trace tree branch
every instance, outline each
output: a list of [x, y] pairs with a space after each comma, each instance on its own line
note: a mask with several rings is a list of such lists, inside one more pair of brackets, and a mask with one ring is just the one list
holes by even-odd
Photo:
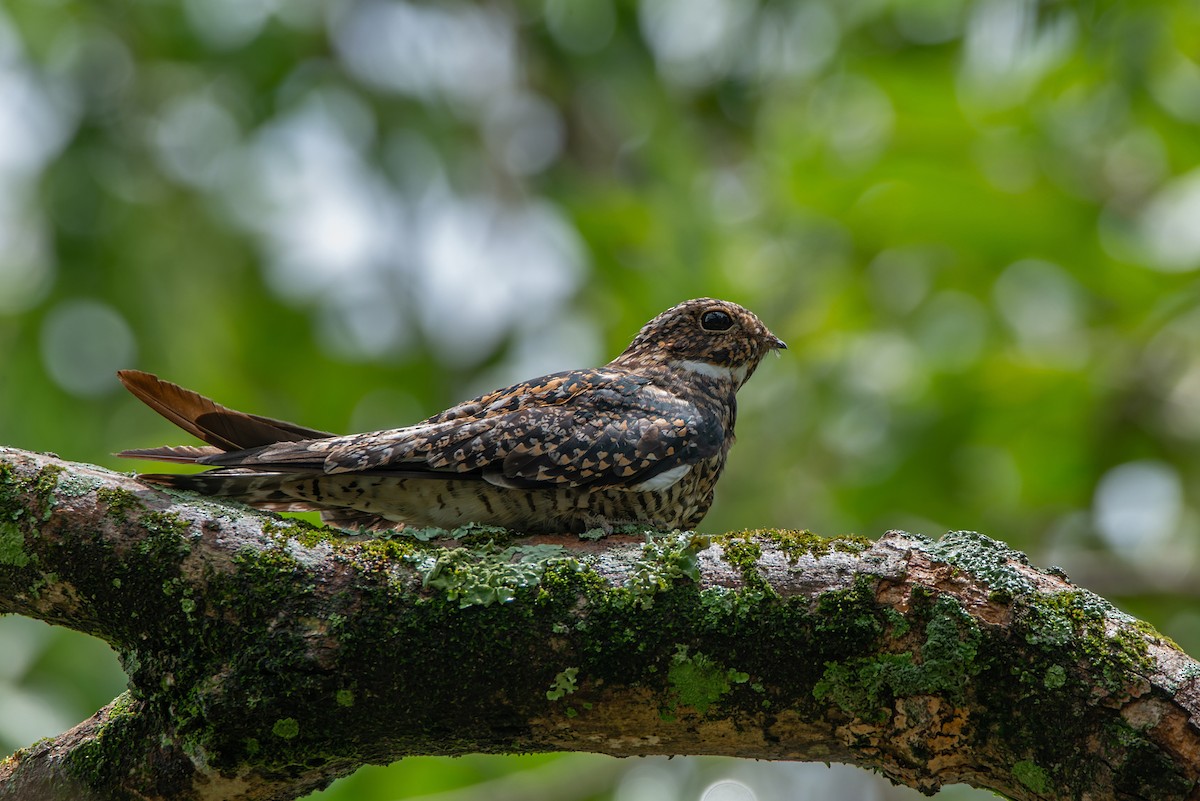
[[472, 526], [428, 543], [429, 531], [365, 540], [228, 504], [150, 488], [130, 476], [12, 449], [0, 449], [0, 608], [96, 635], [115, 647], [130, 678], [129, 691], [72, 731], [24, 749], [0, 764], [0, 798], [295, 799], [367, 763], [386, 763], [411, 754], [569, 750], [617, 754], [722, 754], [763, 759], [842, 761], [867, 767], [926, 792], [957, 781], [994, 789], [1016, 799], [1196, 798], [1200, 769], [1200, 666], [1165, 638], [1054, 572], [1031, 568], [1022, 555], [978, 534], [955, 532], [937, 542], [895, 531], [874, 543], [774, 530], [739, 534], [513, 538], [500, 530]]

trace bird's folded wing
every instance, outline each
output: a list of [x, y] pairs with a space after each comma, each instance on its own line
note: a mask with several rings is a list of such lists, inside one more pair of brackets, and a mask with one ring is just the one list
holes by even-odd
[[564, 402], [553, 405], [532, 405], [475, 419], [454, 419], [400, 429], [302, 442], [276, 444], [251, 450], [205, 457], [202, 464], [270, 469], [322, 470], [328, 473], [429, 471], [430, 477], [479, 477], [501, 486], [525, 488], [577, 486], [632, 487], [680, 466], [693, 464], [717, 453], [723, 444], [722, 422], [681, 399], [654, 397], [652, 404], [633, 396], [622, 403], [597, 406], [589, 402]]

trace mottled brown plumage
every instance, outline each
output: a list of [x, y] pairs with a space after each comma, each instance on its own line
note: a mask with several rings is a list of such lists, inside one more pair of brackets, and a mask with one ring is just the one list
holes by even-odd
[[705, 298], [684, 302], [651, 319], [624, 352], [605, 367], [552, 374], [488, 393], [405, 428], [341, 436], [231, 410], [195, 393], [138, 371], [121, 371], [121, 380], [134, 394], [172, 422], [209, 444], [124, 451], [121, 456], [211, 465], [218, 469], [195, 475], [156, 474], [142, 477], [152, 482], [240, 500], [262, 509], [319, 511], [331, 524], [366, 529], [404, 525], [454, 527], [470, 522], [489, 523], [531, 533], [573, 532], [628, 523], [665, 528], [694, 528], [706, 514], [733, 438], [737, 391], [768, 352], [787, 347], [750, 312], [734, 303]]

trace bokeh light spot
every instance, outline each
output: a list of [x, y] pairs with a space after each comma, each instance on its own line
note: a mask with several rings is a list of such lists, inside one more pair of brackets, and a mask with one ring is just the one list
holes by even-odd
[[583, 3], [576, 0], [546, 0], [544, 10], [547, 27], [556, 40], [568, 49], [581, 54], [595, 53], [604, 48], [612, 38], [615, 31], [615, 14], [611, 0], [589, 0]]
[[1188, 173], [1168, 183], [1145, 207], [1140, 217], [1139, 228], [1147, 266], [1165, 272], [1188, 272], [1200, 267], [1200, 169]]
[[40, 340], [43, 365], [52, 380], [66, 391], [79, 396], [96, 396], [116, 390], [120, 386], [115, 375], [116, 370], [134, 365], [136, 358], [136, 343], [130, 328], [122, 316], [109, 305], [95, 300], [67, 300], [52, 308], [43, 323]]
[[700, 797], [700, 801], [756, 801], [757, 796], [749, 787], [739, 781], [729, 780], [721, 780], [707, 787]]
[[1113, 549], [1124, 556], [1136, 558], [1140, 554], [1154, 554], [1154, 547], [1163, 545], [1176, 531], [1183, 511], [1182, 483], [1179, 474], [1171, 465], [1153, 460], [1141, 460], [1118, 465], [1103, 475], [1096, 489], [1094, 503], [1094, 520], [1098, 532]]

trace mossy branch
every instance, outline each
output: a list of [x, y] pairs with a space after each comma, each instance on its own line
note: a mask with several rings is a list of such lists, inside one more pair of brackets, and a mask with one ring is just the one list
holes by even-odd
[[0, 609], [93, 633], [117, 649], [130, 680], [128, 692], [72, 731], [22, 750], [0, 764], [0, 799], [291, 799], [369, 763], [386, 763], [407, 755], [568, 750], [618, 754], [723, 754], [762, 759], [840, 761], [865, 766], [926, 792], [957, 781], [994, 789], [1016, 799], [1194, 799], [1200, 774], [1200, 666], [1168, 640], [1055, 572], [1031, 568], [1022, 555], [976, 533], [951, 533], [938, 542], [893, 531], [875, 543], [772, 530], [710, 537], [688, 534], [521, 538], [476, 526], [430, 542], [431, 531], [365, 540], [225, 504], [161, 492], [125, 475], [38, 454], [0, 448]]

